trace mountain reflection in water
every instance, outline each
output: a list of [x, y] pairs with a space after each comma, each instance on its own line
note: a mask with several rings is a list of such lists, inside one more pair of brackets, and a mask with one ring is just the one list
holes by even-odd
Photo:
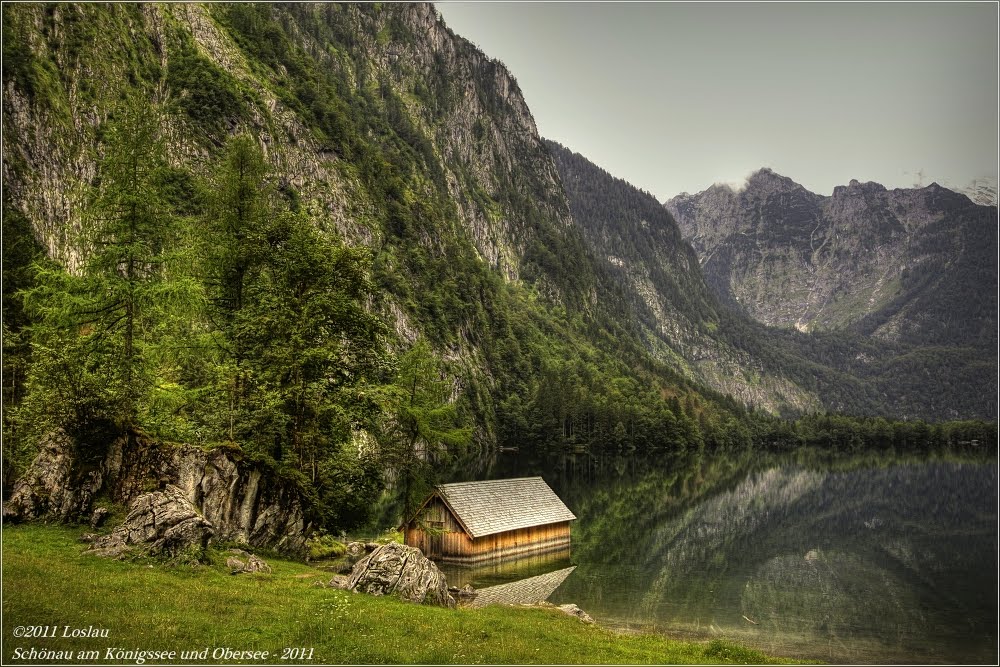
[[[549, 597], [554, 604], [574, 602], [605, 625], [651, 630], [688, 638], [727, 637], [775, 654], [845, 663], [997, 662], [997, 466], [995, 462], [917, 461], [871, 456], [848, 459], [740, 455], [637, 460], [560, 459], [557, 465], [508, 466], [496, 475], [542, 474], [579, 518], [573, 527], [572, 569]], [[567, 568], [551, 561], [520, 570], [508, 564], [507, 581]], [[504, 582], [504, 572], [494, 571], [491, 576], [469, 575], [463, 581], [479, 588]]]

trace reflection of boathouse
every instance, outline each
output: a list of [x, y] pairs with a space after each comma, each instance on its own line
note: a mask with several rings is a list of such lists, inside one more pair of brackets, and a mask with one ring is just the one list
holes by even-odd
[[484, 607], [490, 605], [533, 605], [546, 601], [575, 569], [575, 565], [551, 572], [506, 583], [478, 589], [475, 597], [466, 605], [472, 607]]
[[403, 527], [406, 544], [420, 549], [430, 558], [448, 562], [472, 562], [568, 548], [570, 543], [570, 522], [576, 518], [540, 476], [527, 478], [446, 484], [438, 486], [417, 512]]

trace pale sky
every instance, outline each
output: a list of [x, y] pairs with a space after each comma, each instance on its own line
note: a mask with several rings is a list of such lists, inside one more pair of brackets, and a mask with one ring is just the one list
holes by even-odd
[[754, 170], [766, 166], [825, 196], [852, 179], [879, 182], [889, 187], [913, 187], [923, 169], [923, 184], [966, 185], [976, 178], [998, 178], [998, 6], [997, 2], [881, 3], [496, 3], [436, 2], [447, 26], [505, 64], [517, 80], [543, 136], [559, 142], [663, 201], [681, 192], [698, 192], [717, 182], [741, 183]]

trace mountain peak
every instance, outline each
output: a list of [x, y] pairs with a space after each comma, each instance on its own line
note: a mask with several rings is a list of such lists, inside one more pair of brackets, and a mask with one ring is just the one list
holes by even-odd
[[847, 185], [834, 186], [833, 196], [837, 196], [847, 194], [858, 194], [886, 192], [887, 188], [883, 185], [873, 181], [861, 182], [857, 179], [851, 179]]
[[751, 174], [747, 181], [748, 183], [755, 182], [767, 182], [771, 181], [784, 182], [792, 182], [791, 179], [776, 172], [768, 167], [762, 167]]
[[762, 167], [749, 176], [743, 189], [747, 191], [768, 193], [804, 190], [804, 187], [788, 177], [780, 174], [768, 167]]

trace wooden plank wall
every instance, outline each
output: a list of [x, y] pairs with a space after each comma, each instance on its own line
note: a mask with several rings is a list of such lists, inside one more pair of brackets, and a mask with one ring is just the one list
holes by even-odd
[[570, 543], [570, 526], [569, 521], [532, 527], [490, 535], [473, 540], [464, 535], [466, 539], [462, 549], [442, 553], [442, 559], [470, 562], [492, 558], [498, 558], [568, 547]]
[[421, 520], [424, 524], [442, 531], [439, 535], [428, 534], [415, 520], [404, 529], [404, 540], [407, 545], [417, 547], [428, 557], [448, 561], [470, 562], [569, 547], [570, 541], [570, 525], [568, 521], [526, 528], [472, 539], [463, 529], [441, 500], [435, 497], [422, 511]]

